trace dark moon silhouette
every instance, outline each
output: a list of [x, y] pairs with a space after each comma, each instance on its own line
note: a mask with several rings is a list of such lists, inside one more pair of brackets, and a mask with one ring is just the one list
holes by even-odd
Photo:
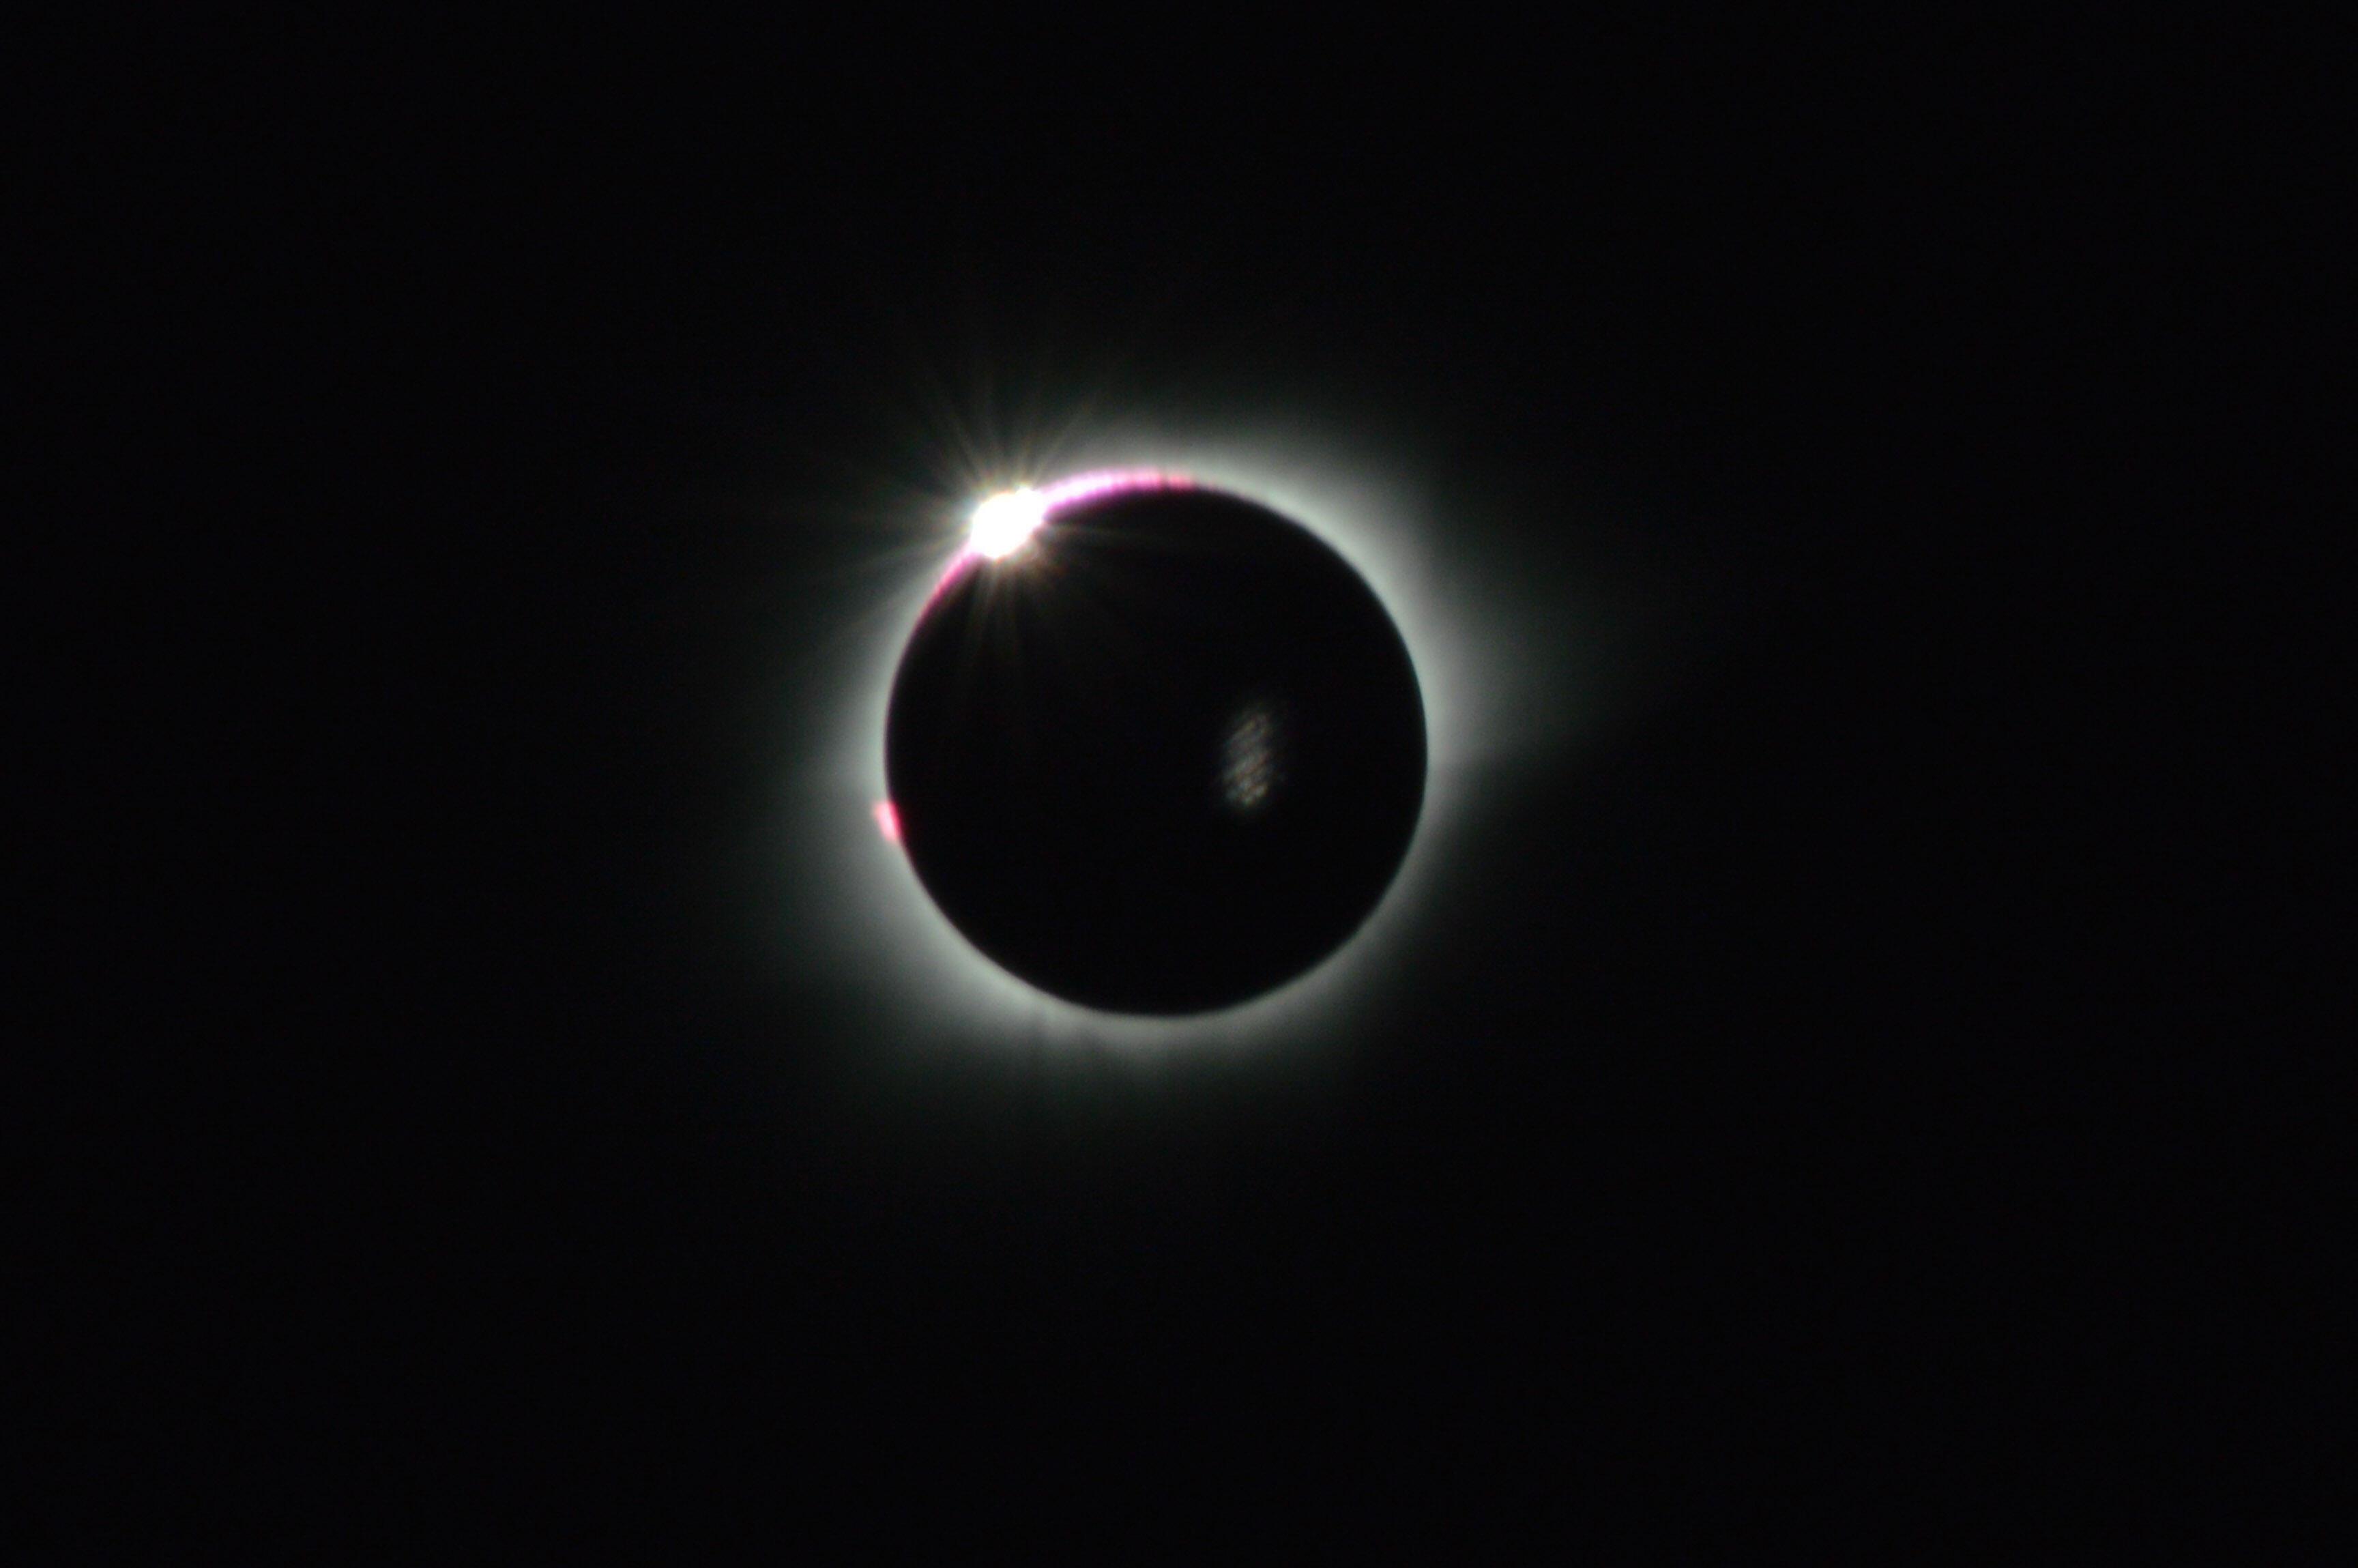
[[1216, 490], [1118, 488], [1057, 507], [1030, 540], [1000, 559], [969, 554], [937, 591], [903, 654], [886, 725], [886, 771], [902, 840], [919, 878], [947, 918], [988, 957], [1044, 991], [1103, 1011], [1171, 1014], [1208, 1011], [1251, 999], [1309, 969], [1344, 943], [1373, 910], [1401, 865], [1422, 807], [1426, 735], [1416, 675], [1401, 634], [1368, 585], [1326, 544], [1264, 506]]

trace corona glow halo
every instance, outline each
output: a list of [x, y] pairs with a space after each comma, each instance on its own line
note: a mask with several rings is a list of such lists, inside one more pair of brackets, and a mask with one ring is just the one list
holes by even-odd
[[[1401, 946], [1440, 913], [1441, 871], [1469, 827], [1476, 779], [1493, 763], [1545, 741], [1572, 717], [1556, 597], [1463, 525], [1444, 526], [1429, 481], [1396, 443], [1374, 448], [1345, 432], [1303, 426], [1293, 416], [1206, 430], [1105, 430], [1080, 446], [1065, 477], [980, 473], [968, 501], [946, 508], [931, 560], [859, 613], [863, 630], [831, 679], [831, 743], [795, 773], [794, 804], [775, 823], [784, 901], [765, 945], [776, 963], [860, 996], [873, 1024], [902, 1039], [1148, 1050], [1192, 1046], [1268, 1047], [1332, 1033], [1369, 1013], [1407, 975]], [[883, 728], [893, 676], [914, 626], [953, 582], [993, 559], [1028, 560], [1022, 546], [1073, 502], [1121, 489], [1200, 489], [1223, 491], [1276, 510], [1335, 548], [1366, 579], [1404, 635], [1425, 694], [1431, 745], [1425, 809], [1399, 876], [1364, 928], [1319, 966], [1274, 991], [1219, 1012], [1165, 1018], [1108, 1013], [1047, 995], [992, 963], [949, 924], [920, 884], [895, 832], [900, 826], [883, 774]], [[1247, 713], [1220, 759], [1229, 806], [1250, 816], [1266, 779], [1260, 763], [1288, 717], [1273, 710], [1264, 725]]]

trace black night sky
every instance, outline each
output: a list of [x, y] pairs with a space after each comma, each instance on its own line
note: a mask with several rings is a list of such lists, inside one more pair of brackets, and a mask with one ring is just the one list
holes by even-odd
[[[29, 392], [14, 401], [39, 541], [18, 760], [49, 806], [20, 820], [9, 1206], [27, 1562], [216, 1546], [331, 1562], [587, 1552], [1194, 1552], [1366, 1539], [1422, 1555], [1755, 1561], [1779, 1547], [1897, 1559], [2095, 1548], [2161, 1528], [2232, 1559], [2335, 1510], [2320, 1433], [2341, 1402], [2322, 1169], [2352, 1087], [2345, 1038], [2301, 1021], [2329, 993], [2289, 956], [2301, 830], [2246, 824], [2240, 801], [2288, 762], [2274, 644], [2229, 631], [2265, 588], [2275, 388], [2325, 361], [2299, 326], [2326, 183], [2302, 158], [2242, 150], [2307, 124], [2300, 82], [2159, 27], [2131, 38], [1968, 21], [1853, 36], [1678, 16], [1522, 35], [1217, 26], [1193, 13], [761, 32], [169, 24], [65, 44], [30, 148]], [[1294, 418], [1415, 480], [1432, 562], [1535, 675], [1498, 708], [1425, 911], [1385, 959], [1382, 997], [1265, 1047], [1152, 1054], [1016, 1041], [880, 986], [806, 863], [818, 836], [875, 833], [794, 793], [843, 736], [830, 696], [957, 507], [968, 469], [1115, 427], [1279, 428]]]

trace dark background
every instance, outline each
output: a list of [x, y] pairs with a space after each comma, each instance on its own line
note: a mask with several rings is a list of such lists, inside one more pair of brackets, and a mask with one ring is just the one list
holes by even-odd
[[[2336, 1511], [2331, 1433], [2346, 1379], [2324, 1171], [2353, 1084], [2300, 942], [2317, 873], [2301, 817], [2248, 807], [2291, 762], [2298, 633], [2249, 613], [2277, 590], [2289, 387], [2326, 368], [2319, 95], [2250, 41], [1965, 19], [1902, 32], [1780, 31], [1684, 9], [1660, 22], [1510, 36], [1210, 25], [1191, 13], [764, 34], [153, 22], [66, 41], [18, 138], [29, 534], [20, 762], [46, 806], [22, 818], [9, 1296], [36, 1561], [139, 1541], [405, 1556], [450, 1540], [693, 1551], [706, 1538], [1243, 1542], [1426, 1527], [1539, 1551], [1600, 1541], [1639, 1558], [1792, 1543], [1893, 1556], [2168, 1532], [2229, 1551], [2310, 1534]], [[1578, 744], [1525, 752], [1482, 786], [1451, 929], [1409, 955], [1401, 1003], [1325, 1043], [1315, 1073], [1218, 1062], [1144, 1074], [946, 1053], [882, 1088], [858, 987], [767, 968], [724, 851], [754, 839], [774, 780], [828, 741], [803, 689], [872, 586], [858, 568], [880, 510], [941, 489], [942, 410], [1003, 442], [1090, 395], [1139, 410], [1238, 384], [1309, 388], [1412, 432], [1425, 470], [1486, 492], [1596, 571], [1673, 585], [1694, 654]]]

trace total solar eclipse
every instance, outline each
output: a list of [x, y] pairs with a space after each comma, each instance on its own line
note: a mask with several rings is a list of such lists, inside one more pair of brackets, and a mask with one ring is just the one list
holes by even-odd
[[977, 509], [970, 542], [937, 586], [899, 662], [885, 722], [890, 822], [928, 895], [973, 946], [1038, 989], [1095, 1010], [1154, 1015], [1205, 1012], [1256, 998], [1314, 967], [1348, 940], [1379, 903], [1405, 856], [1423, 800], [1427, 761], [1424, 711], [1416, 673], [1401, 633], [1373, 591], [1341, 557], [1306, 529], [1256, 502], [1158, 471], [1099, 474], [992, 498]]

